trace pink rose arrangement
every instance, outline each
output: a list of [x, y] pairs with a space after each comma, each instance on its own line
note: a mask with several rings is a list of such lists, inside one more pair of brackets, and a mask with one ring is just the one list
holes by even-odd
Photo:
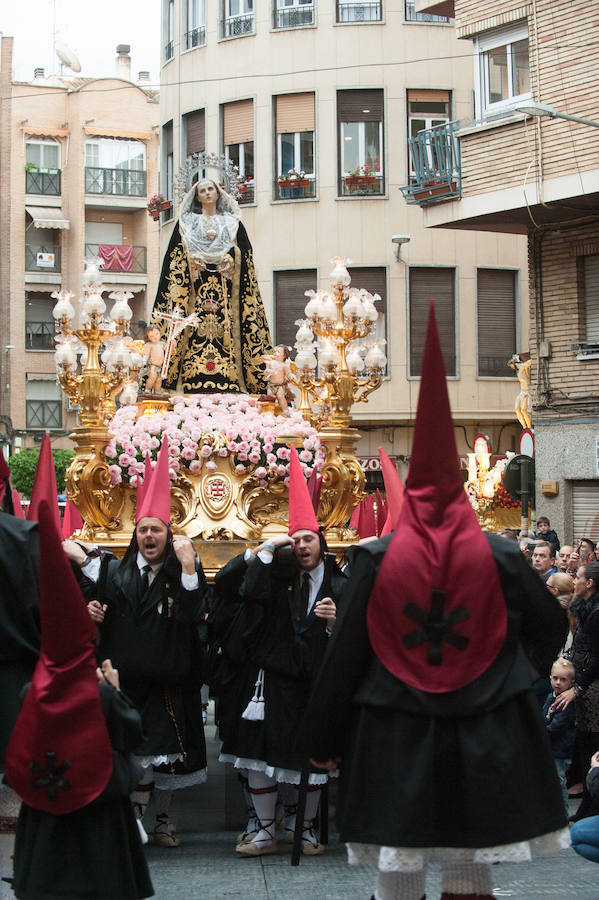
[[256, 398], [245, 395], [199, 395], [172, 398], [172, 410], [141, 416], [136, 420], [137, 407], [122, 406], [109, 423], [111, 438], [105, 449], [112, 483], [128, 482], [135, 485], [139, 476], [143, 478], [146, 454], [155, 464], [164, 432], [169, 436], [169, 474], [173, 482], [181, 471], [187, 470], [193, 474], [215, 471], [217, 458], [232, 455], [235, 473], [256, 478], [262, 487], [266, 487], [269, 480], [280, 479], [288, 480], [290, 448], [280, 440], [284, 435], [296, 435], [302, 438], [298, 451], [304, 474], [308, 477], [324, 463], [325, 453], [316, 431], [298, 411], [292, 410], [288, 416], [263, 413]]

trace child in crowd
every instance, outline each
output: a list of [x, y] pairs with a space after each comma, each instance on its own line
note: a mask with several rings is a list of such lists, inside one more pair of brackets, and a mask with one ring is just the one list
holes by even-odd
[[551, 527], [549, 518], [542, 516], [537, 519], [536, 525], [537, 527], [534, 536], [535, 538], [549, 542], [553, 545], [557, 553], [560, 548], [560, 541], [555, 531]]
[[566, 812], [568, 812], [568, 790], [566, 786], [565, 774], [571, 762], [576, 734], [574, 704], [570, 704], [564, 709], [554, 711], [554, 704], [557, 696], [571, 687], [574, 681], [575, 670], [573, 665], [570, 661], [560, 657], [553, 663], [550, 680], [552, 689], [547, 696], [543, 709], [557, 771], [560, 781]]

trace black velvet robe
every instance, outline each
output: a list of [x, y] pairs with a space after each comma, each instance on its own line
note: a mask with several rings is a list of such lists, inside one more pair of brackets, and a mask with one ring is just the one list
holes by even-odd
[[250, 241], [243, 225], [239, 223], [236, 241], [229, 251], [235, 262], [233, 280], [224, 279], [212, 264], [192, 283], [187, 253], [180, 234], [179, 225], [175, 225], [164, 260], [160, 280], [152, 314], [153, 320], [161, 329], [162, 338], [166, 340], [169, 322], [158, 318], [159, 313], [172, 313], [175, 309], [184, 315], [197, 314], [200, 324], [195, 328], [189, 327], [182, 331], [173, 352], [163, 388], [184, 393], [227, 392], [259, 394], [266, 393], [265, 366], [261, 356], [272, 352], [272, 343], [255, 272]]
[[[188, 592], [181, 586], [181, 566], [171, 553], [144, 596], [140, 592], [136, 552], [131, 551], [122, 561], [113, 558], [105, 561], [108, 567], [105, 589], [102, 600], [108, 607], [100, 631], [98, 660], [110, 658], [114, 667], [118, 668], [122, 687], [141, 713], [144, 732], [144, 739], [135, 750], [136, 755], [145, 756], [185, 753], [185, 762], [167, 766], [175, 774], [182, 774], [206, 768], [206, 749], [202, 722], [200, 691], [203, 680], [204, 650], [201, 640], [206, 603], [207, 587], [201, 566], [198, 572], [199, 584], [197, 589]], [[86, 590], [87, 600], [94, 594]]]
[[523, 559], [519, 549], [501, 537], [487, 534], [501, 583], [507, 608], [508, 628], [505, 643], [497, 658], [479, 678], [458, 691], [432, 695], [405, 685], [386, 670], [371, 649], [366, 621], [369, 596], [391, 536], [349, 551], [350, 577], [342, 610], [311, 695], [301, 741], [310, 757], [320, 762], [341, 757], [338, 814], [339, 834], [344, 841], [394, 847], [435, 847], [482, 848], [522, 841], [560, 829], [567, 824], [546, 728], [530, 686], [538, 674], [547, 674], [564, 641], [567, 626], [562, 608]]
[[[312, 680], [318, 670], [327, 645], [326, 623], [312, 614], [305, 619], [301, 618], [300, 569], [293, 558], [279, 551], [270, 565], [257, 558], [249, 563], [240, 591], [241, 603], [223, 644], [223, 651], [228, 662], [227, 677], [220, 679], [219, 694], [221, 702], [220, 725], [223, 755], [262, 761], [273, 767], [299, 771], [306, 762], [297, 745], [298, 730], [308, 699]], [[265, 670], [264, 684], [265, 718], [260, 721], [247, 721], [241, 716], [252, 696], [260, 667]], [[320, 596], [338, 598], [345, 579], [333, 559], [326, 557], [324, 578]]]
[[77, 811], [63, 815], [54, 815], [22, 805], [17, 828], [14, 857], [14, 893], [21, 900], [132, 900], [153, 896], [154, 892], [132, 807], [128, 794], [137, 785], [141, 770], [129, 755], [141, 739], [141, 723], [139, 715], [125, 696], [110, 687], [100, 686], [101, 702], [113, 750], [114, 768], [110, 781], [100, 796], [90, 804]]

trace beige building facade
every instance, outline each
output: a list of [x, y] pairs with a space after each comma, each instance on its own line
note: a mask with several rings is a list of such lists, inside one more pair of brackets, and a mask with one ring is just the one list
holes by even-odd
[[[189, 154], [203, 150], [225, 155], [238, 165], [243, 179], [243, 220], [252, 242], [260, 287], [276, 342], [294, 344], [294, 321], [301, 316], [307, 288], [326, 287], [333, 255], [349, 257], [353, 285], [378, 292], [382, 298], [379, 332], [387, 339], [388, 374], [381, 388], [352, 412], [363, 435], [358, 452], [364, 457], [375, 456], [380, 444], [401, 460], [409, 456], [418, 392], [425, 317], [430, 297], [436, 299], [460, 454], [470, 451], [476, 432], [488, 433], [494, 454], [515, 448], [518, 429], [513, 410], [518, 385], [505, 363], [512, 353], [528, 348], [528, 312], [526, 240], [518, 234], [434, 232], [426, 228], [419, 206], [406, 204], [399, 189], [414, 177], [408, 154], [408, 137], [431, 125], [472, 118], [472, 55], [456, 37], [453, 20], [418, 14], [409, 0], [369, 0], [360, 3], [336, 0], [271, 0], [257, 5], [250, 0], [219, 0], [211, 5], [200, 0], [162, 0], [163, 34], [161, 82], [161, 190], [171, 198], [177, 175]], [[491, 310], [497, 290], [503, 299], [501, 334], [496, 334]], [[161, 252], [165, 252], [174, 219], [165, 217], [161, 230]], [[285, 178], [291, 168], [298, 176], [297, 186]]]
[[474, 119], [446, 139], [458, 141], [460, 165], [451, 176], [462, 184], [459, 195], [423, 207], [425, 225], [463, 236], [474, 230], [527, 235], [530, 294], [530, 338], [534, 435], [536, 451], [537, 513], [547, 515], [562, 541], [575, 542], [584, 535], [599, 539], [599, 215], [599, 79], [595, 41], [599, 22], [599, 7], [584, 0], [506, 0], [502, 2], [463, 0], [440, 4], [417, 0], [417, 9], [455, 15], [456, 33], [462, 44], [473, 49], [476, 106]]
[[29, 83], [12, 80], [12, 37], [2, 37], [1, 49], [0, 236], [0, 441], [13, 450], [35, 445], [46, 430], [51, 431], [53, 448], [72, 446], [67, 436], [78, 421], [56, 382], [51, 294], [62, 288], [80, 294], [83, 257], [100, 256], [104, 261], [104, 297], [118, 288], [132, 292], [133, 329], [142, 331], [152, 305], [159, 264], [159, 224], [148, 217], [148, 198], [158, 190], [159, 106], [157, 92], [130, 80], [129, 47], [120, 46], [117, 61], [118, 77], [95, 79], [46, 77], [41, 69]]

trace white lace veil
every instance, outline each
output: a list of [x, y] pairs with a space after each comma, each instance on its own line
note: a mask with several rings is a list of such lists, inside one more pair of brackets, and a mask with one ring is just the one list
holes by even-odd
[[[208, 262], [219, 262], [222, 257], [230, 248], [236, 236], [241, 213], [238, 203], [215, 182], [210, 179], [203, 179], [193, 185], [182, 201], [179, 217], [179, 225], [182, 238], [190, 255], [196, 255]], [[205, 181], [210, 181], [216, 187], [218, 195], [216, 206], [216, 215], [210, 218], [210, 228], [218, 233], [215, 238], [206, 235], [207, 226], [203, 216], [197, 213], [193, 208], [196, 197], [197, 185]]]

